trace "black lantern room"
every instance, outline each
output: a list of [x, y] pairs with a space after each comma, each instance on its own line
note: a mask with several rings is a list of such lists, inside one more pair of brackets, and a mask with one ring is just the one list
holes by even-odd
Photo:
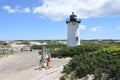
[[71, 16], [70, 14], [70, 18], [66, 20], [67, 25], [69, 22], [75, 22], [80, 23], [82, 21], [79, 19], [77, 19], [77, 17], [74, 13], [73, 11]]

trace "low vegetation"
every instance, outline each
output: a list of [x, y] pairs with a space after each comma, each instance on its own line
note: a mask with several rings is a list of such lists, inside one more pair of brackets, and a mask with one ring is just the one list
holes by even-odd
[[35, 45], [31, 46], [31, 49], [39, 49], [40, 50], [44, 47], [46, 47], [50, 49], [50, 50], [54, 50], [59, 48], [59, 49], [67, 46], [64, 44], [56, 43], [52, 43], [54, 44], [41, 45]]
[[108, 44], [97, 44], [87, 43], [79, 46], [71, 47], [64, 47], [60, 49], [53, 51], [52, 54], [53, 57], [60, 57], [58, 58], [67, 57], [73, 57], [73, 56], [82, 54], [91, 52], [96, 51], [103, 48], [104, 47], [105, 48], [109, 46]]
[[[96, 80], [120, 80], [120, 47], [119, 45], [109, 44], [94, 44], [86, 43], [88, 44], [84, 44], [80, 46], [72, 47], [65, 47], [55, 51], [52, 54], [53, 57], [61, 57], [59, 58], [66, 57], [72, 57], [72, 58], [68, 64], [64, 66], [64, 68], [63, 73], [66, 75], [64, 75], [59, 79], [62, 80], [76, 80], [87, 77], [87, 75], [89, 75], [93, 76], [93, 79]], [[85, 80], [87, 80], [86, 78]]]
[[21, 44], [27, 45], [30, 45], [30, 42], [28, 41], [20, 41], [22, 42], [16, 44], [20, 45]]

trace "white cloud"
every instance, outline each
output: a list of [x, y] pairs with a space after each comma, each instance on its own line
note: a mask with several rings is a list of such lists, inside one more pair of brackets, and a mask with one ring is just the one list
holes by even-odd
[[3, 6], [3, 9], [7, 11], [9, 12], [7, 13], [15, 13], [17, 11], [13, 9], [9, 6]]
[[41, 16], [40, 14], [39, 18], [44, 19], [45, 19], [45, 16]]
[[92, 30], [90, 31], [97, 32], [97, 27], [94, 27], [90, 29]]
[[24, 13], [30, 13], [31, 12], [30, 8], [27, 7], [23, 9]]
[[28, 13], [33, 12], [34, 14], [38, 14], [40, 16], [45, 16], [43, 17], [48, 18], [54, 20], [65, 20], [67, 16], [68, 18], [69, 16], [72, 12], [76, 12], [75, 13], [78, 17], [79, 18], [97, 17], [103, 16], [116, 15], [120, 15], [120, 7], [119, 9], [120, 0], [42, 0], [42, 6], [41, 4], [38, 6], [31, 8], [31, 9], [28, 7], [23, 8], [19, 6], [16, 6], [13, 8], [7, 5], [2, 7], [4, 8], [3, 9], [9, 12], [10, 13]]
[[34, 7], [33, 12], [35, 14], [39, 14], [54, 20], [60, 20], [64, 19], [72, 13], [70, 12], [74, 12], [73, 11], [77, 14], [79, 18], [97, 17], [99, 16], [112, 15], [120, 15], [120, 7], [119, 9], [120, 0], [44, 0], [42, 5]]
[[99, 26], [95, 27], [93, 27], [89, 30], [93, 32], [97, 32], [101, 30], [103, 28]]
[[11, 8], [10, 6], [6, 5], [7, 6], [3, 6], [3, 9], [7, 11], [9, 13], [30, 13], [31, 12], [30, 8], [26, 7], [27, 8], [22, 8], [18, 5], [14, 7], [16, 8]]
[[116, 28], [118, 29], [116, 30], [120, 30], [120, 26]]
[[80, 26], [80, 30], [85, 30], [86, 28], [86, 26], [85, 25], [81, 25], [80, 23], [79, 28]]

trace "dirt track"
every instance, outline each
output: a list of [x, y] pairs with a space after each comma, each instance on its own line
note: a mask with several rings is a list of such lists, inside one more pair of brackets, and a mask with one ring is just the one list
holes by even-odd
[[52, 68], [47, 70], [45, 69], [39, 70], [38, 67], [39, 57], [40, 57], [36, 51], [32, 52], [22, 52], [22, 53], [20, 52], [13, 55], [9, 55], [8, 57], [4, 57], [0, 59], [0, 80], [59, 80], [59, 76], [61, 75], [60, 73], [62, 70], [62, 66], [67, 63], [68, 63], [69, 59], [62, 59], [52, 58], [50, 66], [51, 64]]

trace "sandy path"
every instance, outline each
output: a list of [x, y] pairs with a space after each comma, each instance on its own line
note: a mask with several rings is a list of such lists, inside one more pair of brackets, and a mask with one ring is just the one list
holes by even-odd
[[[40, 70], [36, 68], [38, 68], [39, 56], [37, 52], [23, 52], [21, 53], [17, 53], [13, 55], [9, 55], [8, 57], [1, 58], [0, 61], [0, 80], [59, 80], [59, 76], [61, 75], [60, 73], [62, 70], [62, 66], [66, 64], [67, 62], [68, 64], [69, 58], [67, 59], [62, 59], [52, 58], [50, 66], [51, 64], [52, 68], [48, 70], [44, 69]], [[36, 69], [38, 70], [35, 70]]]

